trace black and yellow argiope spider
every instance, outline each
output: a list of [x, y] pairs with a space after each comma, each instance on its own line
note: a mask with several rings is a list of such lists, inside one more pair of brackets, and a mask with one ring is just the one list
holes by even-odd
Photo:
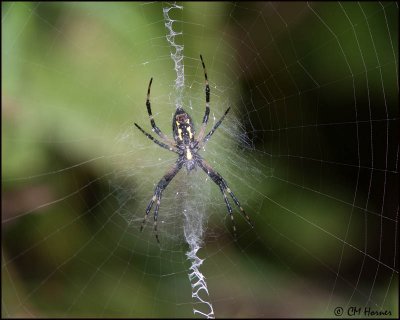
[[249, 224], [253, 227], [252, 223], [249, 217], [241, 206], [238, 200], [220, 174], [213, 169], [198, 153], [198, 152], [207, 142], [222, 122], [230, 109], [229, 107], [220, 119], [206, 136], [204, 136], [209, 117], [210, 109], [209, 105], [210, 101], [210, 90], [205, 66], [202, 56], [200, 55], [205, 78], [206, 108], [199, 134], [196, 139], [194, 127], [191, 117], [180, 107], [177, 108], [172, 120], [173, 137], [175, 141], [171, 141], [156, 125], [152, 114], [150, 100], [150, 92], [152, 81], [152, 77], [148, 87], [146, 105], [153, 132], [159, 135], [163, 142], [158, 141], [142, 129], [139, 125], [135, 123], [136, 127], [151, 140], [158, 145], [179, 155], [178, 159], [173, 166], [163, 177], [156, 186], [153, 196], [146, 209], [146, 212], [140, 230], [142, 230], [152, 206], [156, 202], [154, 213], [154, 229], [156, 238], [159, 243], [159, 239], [157, 229], [157, 222], [158, 214], [162, 193], [181, 168], [186, 165], [188, 172], [194, 169], [197, 165], [218, 185], [223, 195], [227, 208], [229, 214], [231, 218], [235, 235], [236, 237], [236, 228], [233, 217], [231, 206], [226, 195], [226, 191], [232, 198]]

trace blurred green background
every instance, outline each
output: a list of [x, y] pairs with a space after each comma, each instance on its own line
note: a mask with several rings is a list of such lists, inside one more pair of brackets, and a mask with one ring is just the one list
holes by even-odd
[[[183, 4], [183, 10], [171, 11], [175, 29], [184, 32], [176, 40], [184, 45], [185, 85], [184, 100], [198, 127], [204, 112], [204, 86], [199, 54], [204, 56], [211, 85], [212, 116], [218, 119], [229, 105], [233, 108], [203, 156], [222, 173], [255, 222], [256, 228], [250, 231], [237, 213], [239, 239], [234, 241], [221, 194], [204, 176], [192, 176], [208, 187], [194, 195], [210, 215], [204, 246], [198, 254], [205, 260], [202, 266], [216, 317], [332, 317], [334, 307], [369, 306], [375, 310], [390, 310], [392, 318], [398, 316], [397, 220], [398, 216], [398, 5], [394, 2], [263, 3], [196, 2]], [[162, 13], [164, 3], [58, 3], [2, 2], [2, 317], [112, 316], [117, 317], [191, 317], [193, 304], [187, 273], [186, 246], [182, 239], [159, 249], [149, 226], [142, 234], [137, 231], [155, 184], [176, 157], [161, 150], [131, 126], [135, 121], [150, 132], [144, 101], [149, 77], [155, 77], [152, 89], [153, 112], [159, 126], [169, 136], [174, 103], [173, 86], [175, 76]], [[183, 171], [165, 194], [160, 215], [165, 214], [164, 239], [183, 233], [174, 190], [180, 190]]]

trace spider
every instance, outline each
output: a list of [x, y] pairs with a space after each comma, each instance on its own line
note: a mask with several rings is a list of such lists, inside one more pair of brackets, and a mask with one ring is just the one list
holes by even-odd
[[214, 125], [210, 132], [205, 136], [205, 132], [209, 117], [210, 109], [210, 89], [205, 65], [201, 54], [200, 56], [205, 78], [205, 85], [206, 107], [205, 112], [199, 134], [195, 138], [195, 131], [192, 119], [189, 114], [180, 107], [177, 108], [172, 120], [173, 141], [166, 136], [156, 125], [151, 111], [150, 92], [153, 78], [151, 78], [148, 87], [146, 105], [153, 133], [154, 132], [161, 138], [162, 142], [157, 140], [152, 136], [141, 128], [137, 123], [134, 123], [137, 128], [152, 141], [161, 147], [178, 154], [178, 158], [170, 170], [164, 175], [155, 188], [154, 194], [147, 207], [140, 231], [142, 231], [149, 214], [155, 201], [154, 218], [154, 232], [158, 243], [160, 243], [157, 228], [157, 222], [160, 203], [163, 192], [171, 181], [183, 166], [186, 166], [187, 171], [189, 172], [199, 166], [213, 181], [220, 189], [224, 198], [225, 203], [232, 222], [234, 233], [236, 238], [236, 226], [233, 217], [233, 211], [226, 194], [229, 194], [249, 224], [254, 227], [249, 217], [246, 213], [222, 176], [211, 167], [198, 153], [198, 152], [208, 141], [222, 122], [229, 111], [230, 106], [225, 112], [218, 122]]

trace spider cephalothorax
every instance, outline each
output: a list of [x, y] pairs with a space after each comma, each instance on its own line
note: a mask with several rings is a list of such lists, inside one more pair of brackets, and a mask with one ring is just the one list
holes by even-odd
[[230, 109], [229, 107], [220, 119], [213, 127], [208, 134], [204, 136], [208, 120], [210, 110], [209, 106], [210, 98], [210, 89], [207, 76], [206, 68], [201, 55], [200, 56], [205, 78], [206, 108], [201, 127], [197, 136], [194, 127], [191, 117], [181, 107], [177, 108], [172, 120], [172, 128], [174, 141], [170, 140], [156, 125], [152, 115], [150, 99], [150, 91], [152, 82], [151, 78], [148, 88], [146, 104], [149, 117], [153, 131], [161, 138], [163, 142], [156, 140], [135, 123], [136, 127], [150, 139], [158, 145], [162, 147], [178, 154], [178, 158], [174, 165], [164, 176], [156, 186], [154, 194], [147, 207], [144, 219], [141, 226], [142, 230], [149, 213], [155, 201], [156, 203], [154, 213], [154, 228], [157, 241], [159, 242], [157, 230], [157, 224], [158, 214], [162, 193], [181, 168], [185, 165], [188, 172], [194, 169], [198, 166], [218, 185], [222, 193], [230, 216], [232, 221], [235, 234], [236, 234], [236, 227], [233, 218], [232, 209], [227, 197], [226, 192], [230, 195], [232, 199], [248, 222], [252, 225], [249, 217], [241, 206], [238, 200], [228, 186], [226, 182], [219, 173], [214, 170], [198, 153], [201, 147], [205, 145], [212, 135], [222, 122]]

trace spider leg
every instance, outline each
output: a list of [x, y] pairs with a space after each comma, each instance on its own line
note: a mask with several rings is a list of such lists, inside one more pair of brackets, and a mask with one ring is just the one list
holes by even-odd
[[207, 143], [210, 138], [216, 130], [220, 125], [230, 110], [230, 106], [225, 112], [218, 122], [216, 123], [210, 131], [201, 141], [199, 139], [199, 143], [197, 149], [199, 149]]
[[240, 204], [240, 203], [228, 186], [226, 182], [219, 173], [214, 170], [205, 160], [200, 158], [197, 163], [205, 172], [219, 187], [224, 197], [225, 202], [233, 224], [233, 228], [236, 235], [236, 226], [233, 219], [232, 209], [227, 198], [226, 193], [228, 193], [232, 198], [234, 202], [238, 207], [240, 209], [241, 213], [248, 223], [253, 227], [254, 227], [252, 222]]
[[219, 186], [224, 198], [224, 200], [226, 204], [232, 223], [234, 234], [235, 239], [237, 238], [236, 229], [236, 225], [234, 221], [233, 215], [233, 211], [231, 206], [226, 195], [224, 188], [220, 185]]
[[202, 125], [199, 132], [197, 140], [200, 141], [202, 140], [204, 135], [205, 131], [208, 121], [210, 110], [209, 104], [210, 100], [210, 89], [205, 65], [201, 54], [200, 56], [201, 60], [205, 78], [205, 84], [206, 104], [206, 108], [202, 123]]
[[149, 134], [142, 129], [138, 124], [134, 123], [137, 128], [151, 140], [155, 143], [161, 147], [173, 152], [180, 154], [176, 147], [171, 146], [157, 140]]
[[140, 231], [142, 231], [145, 223], [147, 219], [153, 205], [155, 201], [156, 202], [154, 214], [154, 229], [156, 238], [158, 243], [160, 243], [158, 235], [157, 224], [158, 215], [160, 203], [161, 201], [162, 193], [166, 188], [170, 182], [175, 176], [179, 171], [182, 167], [183, 163], [179, 157], [177, 161], [174, 165], [162, 178], [157, 185], [155, 189], [154, 194], [147, 207], [145, 215], [141, 225]]
[[150, 94], [151, 86], [153, 78], [151, 78], [149, 84], [147, 94], [146, 104], [147, 110], [152, 128], [153, 131], [156, 132], [157, 136], [158, 134], [164, 142], [169, 145], [175, 145], [173, 141], [172, 141], [161, 131], [155, 123], [152, 113], [150, 99]]

